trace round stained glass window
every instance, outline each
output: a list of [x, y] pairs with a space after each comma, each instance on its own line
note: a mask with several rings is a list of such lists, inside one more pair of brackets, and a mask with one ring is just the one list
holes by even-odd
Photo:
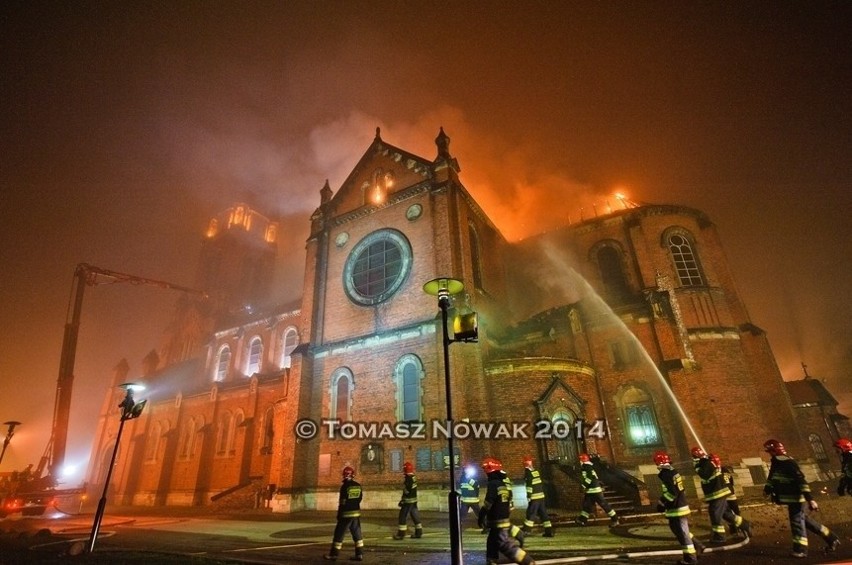
[[353, 302], [363, 305], [372, 305], [385, 301], [397, 291], [405, 280], [410, 270], [412, 257], [410, 245], [406, 237], [396, 230], [385, 229], [371, 233], [355, 245], [347, 259], [344, 271], [344, 285], [348, 296]]

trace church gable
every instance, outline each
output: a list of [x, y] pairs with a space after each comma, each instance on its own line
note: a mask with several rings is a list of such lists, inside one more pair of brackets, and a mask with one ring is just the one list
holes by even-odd
[[331, 200], [335, 216], [343, 215], [366, 206], [381, 207], [395, 193], [432, 178], [432, 167], [430, 161], [383, 142], [378, 131], [373, 142]]

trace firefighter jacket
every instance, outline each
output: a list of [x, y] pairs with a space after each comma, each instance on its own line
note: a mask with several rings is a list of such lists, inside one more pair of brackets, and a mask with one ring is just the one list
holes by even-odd
[[812, 500], [810, 488], [799, 466], [793, 458], [786, 455], [772, 456], [767, 484], [764, 489], [765, 493], [771, 495], [772, 501], [778, 504], [796, 504]]
[[360, 484], [353, 479], [348, 479], [343, 481], [339, 494], [339, 501], [337, 518], [353, 518], [360, 517], [360, 505], [362, 498], [362, 488]]
[[661, 482], [662, 494], [659, 503], [664, 509], [664, 515], [668, 518], [675, 518], [689, 515], [691, 511], [688, 505], [686, 498], [683, 480], [681, 475], [669, 465], [661, 465], [658, 475]]
[[732, 467], [726, 465], [721, 467], [722, 475], [722, 480], [726, 487], [729, 489], [730, 493], [729, 500], [737, 500], [735, 488], [735, 474]]
[[539, 471], [538, 470], [526, 468], [524, 479], [526, 487], [526, 491], [528, 500], [536, 500], [545, 498], [542, 479]]
[[404, 504], [413, 504], [417, 503], [417, 482], [415, 474], [405, 474], [403, 489], [400, 502]]
[[603, 489], [598, 476], [591, 462], [581, 464], [580, 473], [581, 471], [581, 482], [585, 493], [588, 494], [602, 493]]
[[479, 504], [479, 495], [480, 487], [476, 477], [471, 477], [461, 483], [460, 487], [461, 495], [461, 502], [467, 504]]
[[495, 471], [487, 475], [488, 479], [486, 493], [482, 508], [480, 510], [478, 518], [480, 526], [484, 526], [487, 520], [487, 525], [492, 528], [507, 528], [511, 526], [509, 518], [512, 504], [512, 489], [506, 479], [506, 475], [500, 471]]
[[724, 483], [721, 469], [717, 468], [708, 457], [702, 457], [694, 460], [694, 468], [701, 481], [701, 485], [705, 500], [709, 501], [728, 497], [730, 493], [730, 489]]

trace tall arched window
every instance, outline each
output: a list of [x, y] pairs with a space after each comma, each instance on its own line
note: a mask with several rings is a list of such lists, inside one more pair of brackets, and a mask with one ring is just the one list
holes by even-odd
[[397, 420], [405, 422], [422, 420], [422, 395], [421, 380], [423, 376], [422, 362], [417, 356], [410, 354], [404, 356], [397, 362], [394, 373], [394, 378], [396, 386], [397, 406]]
[[636, 447], [662, 445], [662, 439], [657, 421], [652, 398], [645, 390], [636, 386], [630, 386], [622, 394], [620, 400], [624, 414], [625, 430], [625, 437], [628, 444]]
[[216, 367], [214, 379], [215, 381], [220, 382], [224, 381], [227, 377], [230, 365], [231, 353], [229, 345], [223, 345], [220, 349], [217, 356]]
[[291, 326], [284, 330], [282, 341], [281, 358], [281, 368], [291, 368], [291, 354], [298, 344], [298, 334], [296, 328]]
[[274, 407], [269, 407], [264, 414], [264, 418], [261, 442], [261, 454], [267, 455], [272, 453], [274, 436]]
[[809, 434], [808, 439], [815, 457], [817, 461], [827, 461], [828, 459], [822, 440], [818, 434]]
[[568, 462], [572, 465], [577, 461], [578, 455], [577, 435], [574, 428], [576, 419], [574, 414], [566, 410], [559, 410], [552, 416], [551, 421], [553, 433], [556, 438], [556, 454], [559, 460]]
[[263, 344], [261, 339], [259, 336], [255, 336], [250, 340], [248, 350], [248, 356], [246, 370], [246, 374], [250, 376], [261, 371], [262, 365]]
[[701, 269], [700, 263], [697, 256], [692, 239], [686, 231], [681, 229], [670, 230], [667, 236], [666, 241], [679, 282], [681, 286], [702, 286], [705, 284]]
[[155, 422], [153, 425], [147, 438], [145, 458], [146, 461], [153, 462], [157, 460], [160, 443], [163, 434], [162, 425], [160, 422]]
[[478, 289], [483, 289], [482, 263], [481, 246], [478, 234], [474, 226], [470, 223], [469, 228], [469, 235], [471, 251], [471, 255], [472, 271], [474, 287]]
[[623, 265], [623, 254], [613, 245], [602, 245], [598, 250], [596, 256], [602, 282], [608, 298], [617, 302], [623, 301], [628, 295], [629, 288]]
[[190, 459], [194, 455], [195, 449], [195, 444], [197, 433], [201, 426], [199, 424], [193, 416], [184, 424], [179, 438], [178, 457], [181, 459]]
[[216, 453], [217, 456], [223, 456], [228, 453], [229, 435], [231, 433], [233, 417], [230, 411], [226, 411], [220, 416], [217, 428]]
[[350, 370], [345, 368], [340, 368], [333, 373], [331, 379], [331, 393], [330, 418], [343, 421], [347, 421], [351, 419], [351, 394], [354, 384], [354, 379]]

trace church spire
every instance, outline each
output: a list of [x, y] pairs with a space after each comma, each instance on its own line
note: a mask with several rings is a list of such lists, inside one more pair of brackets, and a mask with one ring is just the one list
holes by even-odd
[[445, 133], [441, 125], [439, 133], [435, 140], [438, 150], [438, 158], [448, 160], [452, 159], [449, 150], [450, 138]]
[[328, 179], [326, 178], [325, 183], [320, 192], [321, 200], [321, 205], [325, 204], [331, 199], [332, 195], [332, 191], [329, 185]]

